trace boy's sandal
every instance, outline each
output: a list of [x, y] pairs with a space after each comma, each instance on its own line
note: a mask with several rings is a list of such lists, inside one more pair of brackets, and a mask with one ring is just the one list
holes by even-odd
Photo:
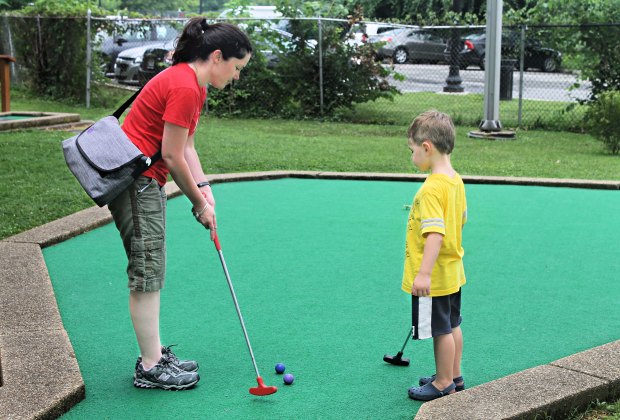
[[[455, 384], [455, 389], [457, 392], [461, 391], [465, 389], [464, 381], [462, 376], [457, 377], [453, 379], [453, 380]], [[435, 373], [434, 375], [425, 377], [421, 377], [419, 380], [419, 386], [423, 386], [435, 380], [436, 376]]]
[[455, 392], [455, 384], [453, 383], [451, 384], [443, 390], [439, 390], [430, 382], [425, 385], [420, 387], [415, 387], [409, 388], [408, 393], [409, 397], [416, 400], [427, 401], [433, 400]]

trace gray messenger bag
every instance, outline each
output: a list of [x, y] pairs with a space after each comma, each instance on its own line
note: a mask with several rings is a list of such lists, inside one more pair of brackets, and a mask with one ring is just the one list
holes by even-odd
[[62, 144], [65, 160], [69, 168], [88, 195], [101, 207], [109, 203], [134, 182], [144, 171], [161, 158], [161, 151], [150, 157], [146, 156], [133, 144], [120, 127], [119, 118], [141, 91], [140, 89], [111, 115], [99, 120], [76, 136], [64, 140]]

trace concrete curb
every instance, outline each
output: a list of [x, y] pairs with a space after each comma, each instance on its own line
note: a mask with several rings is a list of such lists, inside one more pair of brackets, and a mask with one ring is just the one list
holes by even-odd
[[549, 416], [553, 418], [564, 418], [575, 410], [584, 409], [594, 400], [607, 400], [617, 394], [620, 389], [620, 372], [616, 372], [615, 377], [608, 379], [598, 377], [582, 371], [579, 362], [584, 360], [587, 366], [599, 363], [600, 369], [604, 369], [608, 366], [620, 366], [618, 359], [604, 350], [610, 346], [615, 346], [615, 351], [620, 350], [620, 340], [612, 343], [570, 356], [563, 360], [574, 358], [573, 362], [574, 370], [556, 365], [559, 361], [525, 370], [440, 399], [424, 403], [415, 417], [416, 420], [451, 418], [457, 412], [459, 418], [484, 420], [493, 419], [534, 419]]
[[[84, 383], [68, 336], [62, 323], [41, 248], [61, 242], [111, 222], [111, 217], [106, 207], [92, 207], [0, 241], [0, 311], [0, 419], [58, 418], [85, 397]], [[520, 372], [423, 405], [415, 418], [421, 419], [454, 417], [455, 412], [460, 418], [475, 419], [506, 418], [534, 418], [543, 414], [563, 415], [574, 408], [583, 406], [595, 399], [603, 400], [620, 396], [620, 340], [557, 361]], [[365, 173], [348, 173], [309, 171], [271, 171], [210, 175], [209, 180], [214, 183], [265, 180], [287, 178], [301, 178], [422, 182], [426, 176], [417, 174]], [[620, 190], [620, 181], [602, 181], [463, 176], [463, 180], [469, 184], [534, 185], [544, 186]], [[169, 198], [180, 195], [181, 191], [173, 182], [165, 185]], [[56, 355], [52, 360], [48, 357], [50, 353]]]

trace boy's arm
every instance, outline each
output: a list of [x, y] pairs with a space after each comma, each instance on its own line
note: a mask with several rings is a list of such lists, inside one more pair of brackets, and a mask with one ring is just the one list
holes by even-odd
[[427, 235], [425, 244], [422, 262], [418, 273], [414, 281], [412, 288], [412, 295], [422, 297], [430, 295], [431, 278], [431, 274], [440, 251], [443, 240], [443, 234], [432, 232]]

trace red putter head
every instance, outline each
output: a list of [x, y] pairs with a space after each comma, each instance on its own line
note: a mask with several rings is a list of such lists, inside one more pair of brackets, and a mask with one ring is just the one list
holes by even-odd
[[257, 379], [258, 386], [254, 388], [250, 388], [249, 391], [252, 395], [260, 396], [264, 396], [272, 394], [277, 392], [277, 387], [273, 386], [268, 386], [264, 385], [262, 377], [258, 376]]

